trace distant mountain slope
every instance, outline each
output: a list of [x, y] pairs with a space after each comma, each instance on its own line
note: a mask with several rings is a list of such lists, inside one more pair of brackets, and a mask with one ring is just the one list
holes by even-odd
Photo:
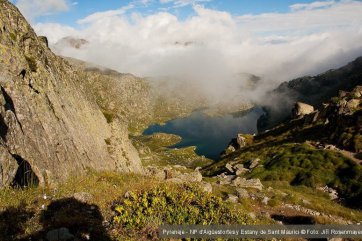
[[87, 89], [86, 94], [91, 97], [95, 97], [97, 103], [108, 118], [115, 116], [119, 117], [128, 124], [129, 129], [132, 134], [139, 134], [149, 125], [166, 121], [172, 119], [189, 115], [194, 110], [203, 107], [207, 105], [205, 98], [200, 92], [181, 82], [167, 80], [139, 78], [133, 75], [120, 73], [114, 70], [72, 58], [66, 57], [67, 61], [75, 68], [78, 75], [81, 76], [82, 84]]
[[362, 84], [362, 56], [344, 66], [338, 69], [328, 71], [322, 74], [313, 77], [309, 76], [303, 77], [283, 83], [267, 95], [268, 102], [264, 104], [267, 111], [267, 115], [259, 121], [259, 129], [264, 130], [272, 127], [289, 117], [291, 108], [293, 108], [294, 102], [301, 101], [318, 107], [325, 101], [329, 100], [331, 97], [338, 96], [339, 90], [351, 91], [356, 85]]
[[37, 37], [33, 30], [23, 17], [16, 7], [7, 1], [1, 0], [0, 5], [0, 170], [0, 187], [11, 185], [27, 185], [31, 182], [44, 184], [63, 179], [72, 173], [82, 174], [89, 168], [100, 170], [117, 170], [125, 172], [142, 172], [141, 162], [137, 153], [128, 138], [127, 126], [118, 118], [109, 119], [101, 110], [92, 96], [88, 94], [81, 75], [75, 71], [67, 62], [52, 53], [48, 47], [46, 38]]

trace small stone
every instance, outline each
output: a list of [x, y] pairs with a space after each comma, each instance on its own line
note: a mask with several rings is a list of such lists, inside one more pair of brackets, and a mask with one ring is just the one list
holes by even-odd
[[237, 203], [238, 201], [238, 197], [232, 194], [228, 194], [228, 196], [226, 200], [227, 201], [233, 203]]
[[225, 167], [230, 173], [234, 173], [234, 170], [231, 164], [229, 163], [228, 162], [225, 166]]
[[262, 201], [263, 204], [267, 205], [269, 201], [269, 198], [268, 197], [264, 197]]
[[251, 217], [249, 218], [256, 219], [256, 214], [252, 212], [251, 211], [248, 215]]
[[125, 198], [129, 198], [130, 196], [130, 192], [128, 190], [124, 195]]
[[81, 202], [88, 203], [86, 202], [91, 202], [93, 198], [93, 195], [89, 193], [85, 192], [81, 192], [77, 193], [74, 193], [73, 196], [75, 199]]
[[205, 192], [212, 193], [212, 191], [213, 189], [211, 184], [206, 182], [202, 182], [201, 184], [202, 188]]
[[232, 181], [235, 177], [235, 175], [222, 175], [217, 177], [219, 177], [219, 179], [218, 184], [222, 185], [226, 185], [231, 184]]
[[249, 169], [253, 169], [257, 167], [259, 165], [260, 161], [260, 159], [258, 158], [256, 158], [252, 160], [251, 159]]
[[235, 171], [236, 169], [235, 174], [238, 176], [244, 173], [249, 171], [248, 169], [244, 168], [244, 165], [242, 164], [238, 164], [234, 166]]
[[247, 190], [246, 190], [242, 188], [238, 188], [236, 189], [237, 195], [240, 199], [245, 199], [250, 197], [250, 196]]

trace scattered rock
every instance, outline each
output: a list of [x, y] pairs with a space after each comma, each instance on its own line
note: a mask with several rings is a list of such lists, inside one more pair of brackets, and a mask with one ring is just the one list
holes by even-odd
[[311, 202], [305, 199], [303, 199], [302, 202], [304, 205], [311, 205]]
[[226, 185], [231, 184], [231, 183], [235, 177], [235, 175], [228, 175], [222, 174], [216, 177], [220, 178], [219, 179], [218, 184], [222, 185]]
[[61, 228], [49, 231], [46, 235], [46, 239], [49, 241], [70, 241], [74, 240], [74, 235], [71, 234], [68, 229], [63, 227], [64, 228]]
[[328, 193], [329, 196], [331, 200], [335, 200], [339, 198], [338, 192], [334, 189], [330, 187], [326, 186], [322, 187], [317, 188], [317, 189], [326, 193]]
[[225, 167], [230, 173], [234, 173], [234, 170], [231, 164], [229, 163], [228, 162], [225, 166]]
[[351, 99], [353, 100], [349, 100], [346, 105], [346, 107], [350, 110], [355, 110], [360, 104], [360, 99]]
[[202, 174], [200, 173], [198, 169], [196, 169], [193, 173], [189, 174], [189, 176], [191, 180], [192, 181], [197, 182], [201, 182], [203, 178]]
[[174, 170], [169, 168], [162, 171], [165, 173], [163, 175], [159, 174], [159, 178], [165, 177], [164, 178], [160, 180], [165, 180], [176, 183], [189, 182], [201, 182], [203, 178], [202, 174], [200, 173], [199, 168], [196, 168], [195, 171], [194, 171], [190, 173], [182, 173], [176, 170]]
[[250, 197], [250, 196], [247, 190], [246, 190], [242, 188], [238, 188], [236, 189], [237, 195], [240, 199], [245, 199]]
[[254, 189], [262, 190], [263, 188], [263, 186], [260, 180], [258, 179], [250, 179], [248, 180], [244, 178], [237, 177], [237, 178], [232, 181], [232, 185], [237, 187], [248, 188], [256, 188]]
[[238, 202], [238, 197], [232, 194], [228, 194], [228, 196], [226, 200], [227, 202], [236, 203]]
[[265, 197], [262, 199], [262, 203], [266, 205], [268, 205], [268, 203], [270, 199], [269, 197]]
[[249, 215], [251, 219], [256, 219], [256, 214], [252, 212], [251, 212], [247, 215]]
[[236, 139], [237, 143], [239, 146], [239, 148], [245, 147], [246, 145], [246, 138], [242, 135], [244, 134], [238, 134]]
[[203, 182], [201, 183], [200, 183], [202, 188], [205, 192], [212, 193], [212, 191], [213, 189], [211, 184], [207, 182]]
[[355, 98], [361, 98], [362, 96], [362, 86], [356, 86], [352, 91], [351, 96]]
[[75, 199], [79, 201], [84, 203], [88, 203], [92, 201], [93, 197], [93, 195], [89, 193], [85, 192], [81, 192], [77, 193], [74, 193], [73, 196]]
[[284, 206], [291, 209], [301, 212], [314, 216], [319, 216], [322, 214], [319, 212], [311, 209], [305, 208], [299, 205], [285, 204]]
[[253, 169], [257, 167], [259, 165], [260, 161], [260, 159], [258, 158], [256, 158], [252, 160], [251, 159], [249, 169]]
[[234, 166], [235, 171], [235, 175], [237, 175], [237, 176], [247, 172], [250, 170], [243, 167], [245, 166], [242, 164], [238, 164]]
[[328, 144], [324, 146], [324, 149], [329, 150], [338, 150], [338, 148], [337, 147], [333, 145]]
[[275, 190], [271, 187], [269, 187], [268, 186], [267, 191], [271, 192]]

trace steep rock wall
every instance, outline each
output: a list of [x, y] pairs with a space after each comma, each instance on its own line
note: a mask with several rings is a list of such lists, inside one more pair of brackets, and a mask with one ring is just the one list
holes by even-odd
[[108, 123], [96, 102], [91, 96], [86, 94], [87, 89], [80, 84], [79, 76], [66, 61], [51, 52], [44, 38], [39, 38], [17, 9], [7, 1], [0, 1], [0, 187], [14, 184], [14, 179], [22, 163], [28, 163], [37, 179], [42, 184], [56, 180], [64, 179], [72, 173], [83, 173], [89, 168], [100, 170], [116, 170], [128, 172], [142, 172], [141, 162], [136, 151], [128, 139], [127, 129], [120, 120], [115, 119], [113, 123]]

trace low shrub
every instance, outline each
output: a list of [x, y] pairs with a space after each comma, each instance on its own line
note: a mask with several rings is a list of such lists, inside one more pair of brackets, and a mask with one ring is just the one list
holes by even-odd
[[135, 233], [153, 226], [155, 231], [160, 224], [175, 224], [173, 225], [196, 224], [204, 225], [213, 224], [245, 224], [250, 223], [246, 215], [241, 213], [224, 202], [220, 198], [204, 192], [196, 186], [187, 184], [174, 186], [163, 185], [150, 190], [137, 193], [132, 192], [128, 192], [126, 196], [114, 204], [115, 215], [112, 222], [119, 231], [128, 234]]

